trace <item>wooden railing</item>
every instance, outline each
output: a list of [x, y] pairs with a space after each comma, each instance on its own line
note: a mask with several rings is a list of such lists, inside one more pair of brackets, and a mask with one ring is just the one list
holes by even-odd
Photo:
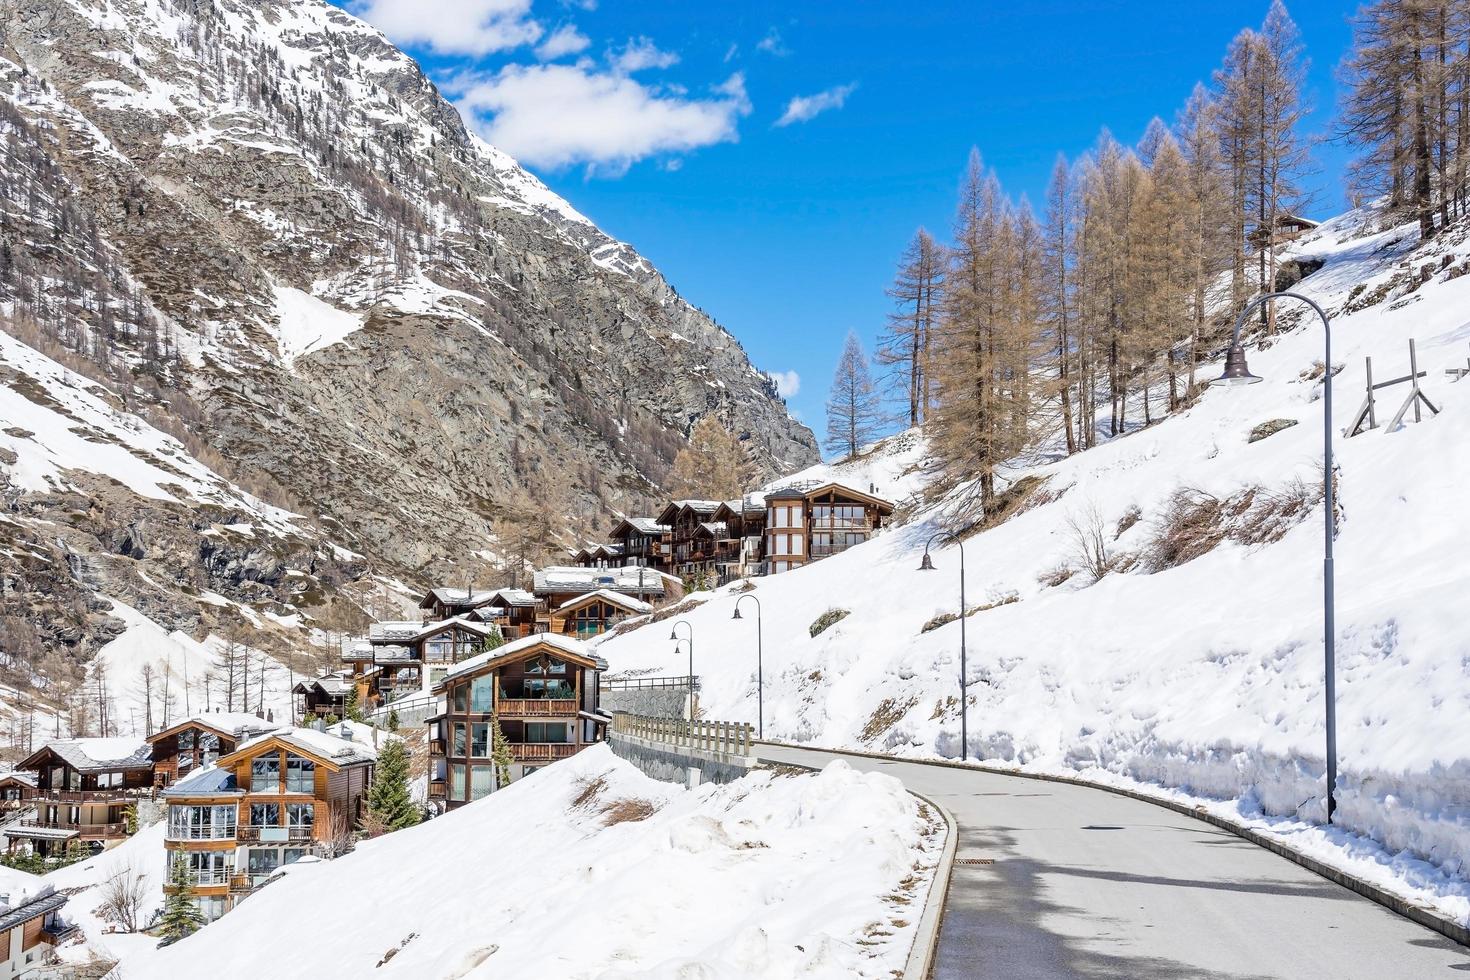
[[87, 803], [121, 803], [140, 798], [148, 798], [154, 795], [154, 790], [151, 786], [125, 789], [119, 788], [113, 789], [74, 791], [41, 788], [36, 790], [32, 803], [64, 803], [68, 804]]
[[571, 717], [577, 714], [577, 702], [572, 699], [512, 699], [507, 698], [498, 700], [498, 712], [503, 715], [548, 716], [560, 716]]
[[18, 828], [27, 827], [77, 831], [81, 838], [97, 838], [109, 840], [125, 838], [127, 834], [125, 823], [106, 823], [102, 824], [74, 823], [62, 821], [21, 821], [14, 825]]
[[512, 758], [518, 762], [552, 761], [568, 758], [575, 754], [579, 746], [572, 743], [512, 743], [508, 743]]
[[430, 799], [447, 799], [447, 782], [442, 779], [436, 779], [430, 781], [428, 789], [428, 795]]
[[648, 717], [618, 712], [614, 714], [611, 728], [613, 733], [695, 750], [722, 754], [747, 756], [751, 753], [754, 734], [753, 726], [747, 723]]

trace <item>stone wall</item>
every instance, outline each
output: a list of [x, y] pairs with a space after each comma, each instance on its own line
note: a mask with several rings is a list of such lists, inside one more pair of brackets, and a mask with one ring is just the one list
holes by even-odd
[[[729, 783], [744, 776], [755, 763], [754, 757], [727, 756], [723, 757], [674, 746], [661, 744], [612, 732], [608, 737], [608, 743], [614, 753], [634, 765], [651, 778], [683, 785], [695, 785], [699, 782]], [[690, 769], [698, 770], [697, 780], [691, 781]]]

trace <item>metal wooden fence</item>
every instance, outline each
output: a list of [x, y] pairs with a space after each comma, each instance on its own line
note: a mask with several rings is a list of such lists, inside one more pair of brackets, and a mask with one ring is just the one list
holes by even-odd
[[651, 717], [618, 712], [613, 715], [612, 733], [697, 751], [744, 756], [751, 755], [755, 728], [748, 723]]

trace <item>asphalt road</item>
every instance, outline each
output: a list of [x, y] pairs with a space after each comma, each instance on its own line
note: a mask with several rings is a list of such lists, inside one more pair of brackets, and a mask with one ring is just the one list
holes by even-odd
[[[1183, 980], [1187, 978], [1369, 980], [1470, 976], [1470, 950], [1232, 834], [1160, 807], [1086, 787], [844, 755], [853, 767], [896, 775], [910, 788], [950, 808], [959, 826], [957, 858], [940, 938], [935, 977], [1022, 980], [1066, 978], [1127, 978], [1131, 980]], [[812, 750], [759, 746], [762, 758], [819, 767], [838, 755]], [[961, 865], [966, 858], [990, 860], [993, 864]]]

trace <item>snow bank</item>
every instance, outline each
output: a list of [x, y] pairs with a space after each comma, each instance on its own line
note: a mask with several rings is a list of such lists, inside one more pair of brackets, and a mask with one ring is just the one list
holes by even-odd
[[[370, 841], [338, 861], [301, 863], [197, 935], [160, 951], [131, 937], [102, 937], [128, 976], [207, 976], [220, 980], [261, 977], [498, 978], [521, 980], [630, 977], [821, 978], [887, 977], [903, 966], [937, 857], [939, 841], [912, 797], [890, 776], [859, 773], [839, 761], [820, 774], [781, 775], [763, 770], [730, 785], [687, 790], [652, 781], [599, 745], [492, 796], [415, 828]], [[153, 839], [149, 868], [162, 868], [162, 842]], [[261, 936], [299, 937], [284, 947]]]
[[[1316, 503], [1278, 541], [1249, 547], [1227, 542], [1190, 563], [1150, 574], [1140, 567], [1092, 582], [1080, 571], [1067, 519], [1096, 510], [1115, 555], [1142, 553], [1177, 488], [1192, 488], [1223, 499], [1253, 483], [1274, 490], [1320, 482], [1322, 387], [1310, 372], [1323, 355], [1320, 326], [1305, 322], [1249, 356], [1261, 385], [1212, 391], [1180, 415], [1084, 453], [1016, 472], [1047, 479], [1039, 504], [965, 542], [969, 606], [968, 663], [970, 753], [999, 764], [1112, 779], [1184, 793], [1293, 834], [1321, 820], [1324, 761], [1321, 608], [1322, 510]], [[1336, 441], [1342, 514], [1337, 548], [1339, 827], [1317, 842], [1343, 864], [1370, 859], [1403, 893], [1432, 893], [1442, 909], [1466, 919], [1464, 867], [1470, 867], [1470, 639], [1465, 622], [1470, 585], [1470, 517], [1462, 488], [1470, 485], [1470, 382], [1450, 383], [1443, 371], [1470, 356], [1470, 278], [1445, 274], [1395, 299], [1439, 253], [1409, 253], [1415, 237], [1403, 229], [1364, 236], [1346, 219], [1325, 224], [1295, 248], [1328, 263], [1299, 287], [1334, 311], [1335, 431], [1346, 429], [1363, 396], [1365, 356], [1372, 355], [1378, 379], [1407, 373], [1407, 341], [1416, 338], [1425, 388], [1443, 412], [1436, 418]], [[959, 623], [923, 631], [933, 616], [957, 610], [960, 552], [952, 545], [934, 551], [935, 572], [917, 571], [933, 521], [923, 518], [839, 556], [754, 583], [764, 608], [765, 732], [776, 739], [921, 757], [958, 757]], [[727, 587], [685, 616], [693, 626], [702, 705], [711, 718], [756, 721], [755, 617], [730, 622], [735, 596]], [[612, 635], [597, 647], [615, 672], [681, 673], [687, 668], [663, 629], [636, 629]], [[1340, 313], [1360, 284], [1359, 296], [1390, 283], [1390, 300], [1349, 315]], [[807, 627], [833, 605], [852, 614], [813, 639]], [[1301, 423], [1252, 444], [1254, 426], [1280, 417]], [[1385, 425], [1406, 393], [1402, 387], [1380, 392], [1380, 424]], [[1068, 565], [1075, 572], [1059, 586], [1053, 572]]]
[[298, 358], [336, 343], [363, 327], [364, 316], [341, 310], [306, 292], [278, 285], [274, 287], [277, 307], [277, 346], [282, 361], [289, 366]]

